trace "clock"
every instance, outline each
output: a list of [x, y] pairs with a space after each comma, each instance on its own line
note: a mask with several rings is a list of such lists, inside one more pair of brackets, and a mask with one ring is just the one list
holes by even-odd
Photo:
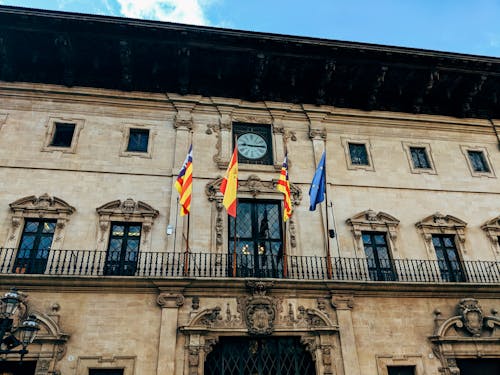
[[268, 148], [267, 143], [263, 137], [257, 134], [253, 133], [244, 133], [239, 136], [237, 142], [238, 148], [238, 152], [244, 157], [251, 160], [256, 160], [261, 158], [267, 154]]

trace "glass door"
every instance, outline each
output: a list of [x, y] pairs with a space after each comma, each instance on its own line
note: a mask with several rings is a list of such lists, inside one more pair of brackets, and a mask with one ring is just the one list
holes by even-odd
[[141, 233], [141, 224], [135, 223], [112, 223], [104, 273], [106, 275], [112, 275], [129, 276], [134, 275], [136, 270], [138, 253], [139, 253]]
[[462, 282], [466, 281], [465, 274], [458, 254], [453, 235], [432, 235], [432, 241], [437, 257], [440, 273], [443, 280], [453, 282]]
[[[236, 276], [243, 277], [271, 277], [275, 278], [282, 277], [283, 272], [282, 253], [283, 242], [282, 235], [281, 205], [279, 201], [243, 200], [238, 201], [236, 220], [229, 216], [229, 252], [231, 261], [228, 266], [233, 267], [233, 256], [236, 244]], [[229, 269], [229, 274], [232, 275], [233, 270]]]

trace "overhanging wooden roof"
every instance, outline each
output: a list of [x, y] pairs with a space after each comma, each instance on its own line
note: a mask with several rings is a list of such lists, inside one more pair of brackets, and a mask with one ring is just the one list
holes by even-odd
[[327, 105], [365, 110], [387, 110], [400, 112], [447, 115], [459, 117], [500, 118], [500, 58], [495, 58], [424, 50], [232, 30], [150, 21], [0, 6], [0, 80], [104, 88], [128, 91], [167, 92], [238, 98], [253, 101], [264, 100]]

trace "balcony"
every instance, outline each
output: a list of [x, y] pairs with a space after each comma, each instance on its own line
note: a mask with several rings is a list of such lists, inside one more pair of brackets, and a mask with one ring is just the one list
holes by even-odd
[[224, 278], [228, 277], [249, 278], [277, 278], [297, 280], [371, 281], [385, 282], [450, 283], [457, 282], [479, 284], [489, 284], [500, 283], [500, 261], [464, 261], [451, 263], [442, 261], [409, 259], [388, 261], [381, 267], [375, 267], [362, 258], [332, 258], [329, 266], [326, 257], [314, 256], [289, 256], [285, 258], [265, 255], [255, 256], [238, 254], [234, 260], [231, 254], [196, 253], [148, 252], [131, 253], [123, 257], [111, 258], [106, 251], [84, 250], [50, 250], [38, 251], [29, 258], [19, 258], [17, 249], [5, 249], [0, 249], [0, 274], [39, 274], [57, 276], [115, 276], [165, 278]]

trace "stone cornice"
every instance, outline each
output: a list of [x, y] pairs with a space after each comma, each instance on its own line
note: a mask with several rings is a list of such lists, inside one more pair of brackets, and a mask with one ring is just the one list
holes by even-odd
[[[159, 292], [181, 291], [185, 297], [195, 296], [204, 297], [237, 296], [247, 292], [246, 279], [241, 278], [199, 279], [166, 279], [131, 277], [84, 277], [14, 274], [0, 275], [0, 284], [7, 286], [14, 285], [27, 293], [37, 291], [77, 292], [88, 293], [113, 292], [119, 294], [128, 294], [141, 293], [158, 295]], [[322, 295], [325, 299], [337, 295], [359, 297], [379, 297], [388, 298], [392, 297], [423, 298], [461, 298], [465, 295], [473, 296], [479, 298], [496, 298], [500, 292], [500, 285], [496, 284], [452, 283], [443, 283], [363, 282], [346, 282], [311, 280], [275, 280], [271, 294], [285, 297], [291, 295], [291, 291], [304, 297], [317, 298]]]

